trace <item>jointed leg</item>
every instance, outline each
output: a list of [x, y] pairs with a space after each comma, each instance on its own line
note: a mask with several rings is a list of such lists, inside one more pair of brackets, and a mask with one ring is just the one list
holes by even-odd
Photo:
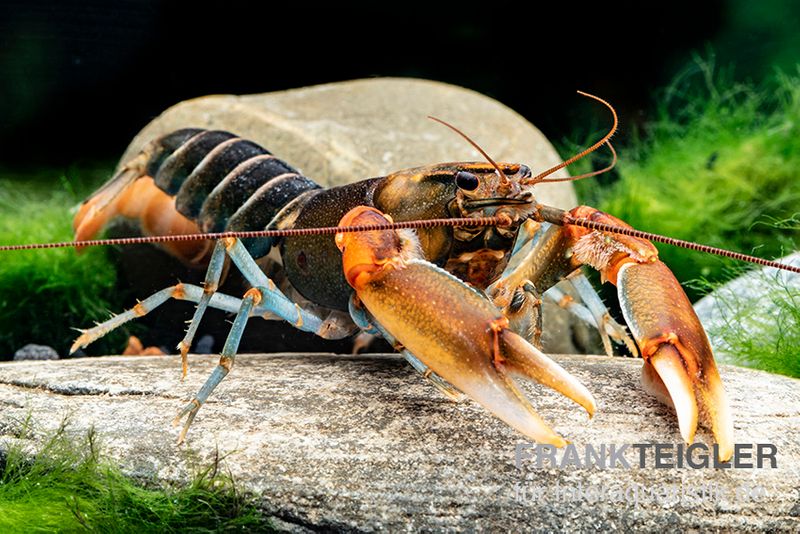
[[182, 377], [185, 378], [188, 370], [187, 356], [198, 327], [212, 296], [217, 290], [220, 278], [223, 270], [225, 259], [225, 248], [222, 241], [217, 241], [212, 254], [206, 274], [204, 285], [203, 284], [204, 291], [202, 296], [196, 307], [195, 312], [184, 337], [177, 347], [180, 351], [182, 367]]
[[517, 243], [504, 271], [498, 279], [486, 289], [486, 293], [510, 321], [510, 329], [517, 333], [536, 346], [540, 347], [541, 325], [541, 298], [544, 293], [575, 269], [564, 253], [565, 238], [558, 227], [546, 223], [523, 225], [517, 240], [523, 243]]
[[[116, 315], [90, 329], [80, 330], [81, 334], [73, 344], [70, 350], [71, 353], [78, 349], [84, 347], [125, 323], [131, 320], [145, 315], [170, 299], [183, 300], [199, 303], [205, 293], [203, 288], [192, 284], [179, 283], [163, 289], [139, 302], [131, 309]], [[210, 307], [233, 313], [239, 309], [240, 299], [221, 293], [215, 293], [209, 300]]]
[[594, 288], [582, 272], [567, 278], [567, 282], [574, 287], [581, 300], [590, 313], [599, 332], [608, 356], [612, 354], [609, 337], [617, 343], [623, 343], [634, 358], [638, 356], [638, 349], [634, 341], [628, 334], [627, 329], [612, 318], [607, 308]]
[[545, 296], [591, 327], [596, 328], [601, 338], [607, 356], [613, 356], [613, 350], [611, 344], [611, 339], [617, 343], [624, 343], [632, 356], [638, 356], [638, 348], [628, 334], [627, 329], [612, 318], [608, 310], [593, 287], [582, 273], [579, 272], [565, 279], [562, 283], [571, 285], [579, 295], [580, 302], [574, 299], [557, 285], [549, 289]]
[[[636, 347], [624, 328], [613, 320], [596, 292], [580, 272], [575, 273], [576, 267], [565, 252], [569, 249], [569, 237], [561, 228], [547, 224], [526, 224], [521, 227], [514, 250], [506, 268], [499, 280], [486, 290], [495, 303], [504, 310], [511, 323], [511, 329], [527, 339], [536, 346], [540, 346], [539, 342], [541, 319], [540, 297], [542, 293], [558, 303], [588, 324], [597, 328], [607, 353], [613, 355], [609, 337], [626, 344], [633, 354], [637, 354]], [[565, 293], [554, 286], [565, 280], [574, 286], [585, 306], [568, 299]]]
[[187, 419], [178, 437], [178, 444], [183, 442], [190, 426], [201, 406], [208, 398], [215, 388], [224, 378], [232, 368], [239, 343], [252, 309], [261, 302], [264, 288], [252, 288], [245, 293], [238, 312], [221, 353], [219, 363], [212, 372], [208, 379], [195, 396], [179, 413], [173, 421], [173, 425], [177, 426], [181, 419], [188, 414]]
[[303, 330], [313, 332], [328, 338], [343, 337], [352, 332], [352, 326], [343, 325], [332, 319], [321, 317], [299, 306], [286, 297], [260, 269], [239, 240], [223, 240], [215, 248], [206, 278], [205, 289], [195, 285], [180, 283], [157, 292], [138, 303], [131, 309], [114, 316], [90, 329], [83, 330], [71, 348], [71, 352], [87, 345], [128, 321], [146, 314], [171, 298], [193, 301], [198, 305], [186, 336], [181, 343], [182, 356], [188, 349], [200, 319], [208, 306], [234, 313], [239, 309], [240, 299], [215, 292], [224, 262], [224, 253], [226, 249], [252, 286], [265, 288], [262, 302], [253, 311], [258, 314], [270, 319], [284, 319]]
[[265, 275], [239, 239], [225, 239], [224, 241], [227, 253], [250, 285], [254, 287], [260, 287], [265, 288], [263, 296], [264, 300], [260, 307], [266, 309], [276, 316], [292, 324], [298, 329], [309, 332], [319, 333], [325, 330], [328, 326], [323, 319], [304, 309], [284, 295], [269, 278]]

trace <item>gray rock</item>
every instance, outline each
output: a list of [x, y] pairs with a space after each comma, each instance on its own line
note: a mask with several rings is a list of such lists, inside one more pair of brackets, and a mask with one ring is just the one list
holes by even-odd
[[[30, 414], [38, 436], [56, 430], [65, 415], [70, 417], [69, 431], [80, 434], [95, 426], [102, 447], [131, 475], [165, 481], [187, 481], [194, 466], [209, 464], [219, 448], [226, 465], [243, 489], [255, 492], [262, 508], [288, 528], [408, 531], [496, 531], [765, 530], [796, 531], [800, 528], [800, 441], [800, 380], [724, 365], [720, 369], [734, 413], [736, 443], [776, 445], [778, 467], [757, 469], [664, 469], [649, 467], [636, 468], [638, 454], [627, 454], [633, 469], [535, 467], [534, 461], [515, 467], [516, 447], [522, 437], [472, 402], [452, 404], [419, 377], [398, 356], [283, 355], [240, 355], [233, 370], [197, 417], [184, 447], [173, 445], [178, 431], [169, 424], [179, 407], [198, 389], [217, 361], [213, 356], [191, 356], [191, 372], [181, 383], [179, 361], [162, 357], [110, 358], [0, 364], [0, 446], [19, 441], [12, 424]], [[590, 356], [560, 356], [554, 358], [577, 377], [596, 395], [599, 411], [591, 421], [580, 408], [550, 390], [536, 386], [524, 387], [542, 417], [580, 448], [587, 444], [678, 444], [680, 439], [674, 414], [639, 388], [639, 360]], [[708, 431], [698, 431], [698, 441], [709, 444]]]
[[[525, 163], [536, 172], [560, 163], [561, 158], [543, 134], [516, 112], [494, 100], [471, 90], [438, 82], [406, 78], [377, 78], [328, 84], [280, 92], [249, 95], [212, 95], [189, 100], [172, 106], [142, 129], [131, 143], [120, 161], [120, 165], [136, 155], [143, 145], [157, 136], [184, 127], [199, 127], [228, 130], [258, 142], [323, 185], [336, 185], [385, 174], [396, 170], [445, 161], [482, 160], [482, 156], [460, 137], [448, 129], [428, 119], [429, 115], [436, 116], [457, 126], [473, 138], [496, 160]], [[544, 310], [545, 349], [551, 352], [595, 352], [602, 349], [598, 336], [548, 300]], [[165, 262], [151, 257], [146, 261], [126, 257], [121, 263], [123, 280], [151, 292], [171, 284], [177, 278], [187, 282], [202, 276], [181, 273], [182, 266], [151, 268], [154, 263]], [[348, 350], [344, 345], [302, 340], [295, 346], [293, 340], [301, 338], [287, 328], [270, 325], [262, 336], [246, 337], [242, 344], [242, 351], [322, 350], [338, 352]], [[578, 203], [571, 183], [537, 185], [537, 200], [566, 210]], [[187, 317], [175, 316], [145, 319], [152, 328], [159, 329], [160, 339], [150, 339], [148, 343], [172, 346], [180, 340], [180, 326], [172, 340], [162, 326], [182, 323]], [[224, 338], [225, 331], [213, 330], [214, 337]], [[566, 171], [562, 170], [552, 176], [567, 176]]]
[[59, 353], [53, 348], [45, 345], [27, 344], [15, 352], [13, 358], [14, 361], [38, 360], [59, 360]]
[[[774, 323], [777, 311], [772, 296], [776, 290], [781, 292], [784, 287], [800, 292], [800, 276], [789, 271], [766, 267], [751, 271], [725, 284], [710, 294], [699, 300], [694, 306], [698, 316], [709, 334], [709, 338], [719, 362], [733, 362], [733, 350], [718, 333], [734, 321], [740, 328], [761, 330], [765, 324]], [[784, 263], [800, 267], [800, 252], [796, 252], [777, 260]]]

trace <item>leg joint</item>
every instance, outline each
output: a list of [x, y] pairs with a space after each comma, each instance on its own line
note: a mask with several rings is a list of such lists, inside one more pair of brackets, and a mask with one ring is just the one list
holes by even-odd
[[185, 296], [185, 289], [183, 284], [181, 283], [177, 283], [173, 288], [171, 297], [178, 299], [183, 299]]
[[234, 362], [234, 358], [224, 355], [220, 357], [219, 364], [222, 367], [227, 371], [225, 372], [230, 372]]
[[253, 288], [248, 289], [245, 293], [243, 298], [251, 298], [255, 306], [259, 305], [263, 298], [263, 294], [261, 290], [257, 288], [253, 287]]

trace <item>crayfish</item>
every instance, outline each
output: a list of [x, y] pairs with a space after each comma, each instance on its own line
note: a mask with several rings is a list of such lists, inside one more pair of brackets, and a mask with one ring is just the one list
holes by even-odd
[[[643, 358], [643, 382], [659, 399], [675, 407], [682, 439], [691, 444], [699, 423], [709, 428], [719, 446], [720, 461], [729, 459], [733, 450], [731, 413], [706, 335], [683, 289], [646, 238], [660, 237], [635, 230], [612, 216], [583, 205], [566, 212], [539, 204], [533, 195], [536, 184], [561, 180], [547, 176], [606, 144], [618, 125], [615, 111], [605, 100], [586, 95], [606, 105], [615, 119], [610, 132], [590, 148], [536, 176], [523, 164], [496, 163], [473, 142], [488, 162], [434, 164], [325, 190], [260, 146], [228, 132], [186, 128], [153, 140], [81, 206], [75, 218], [75, 247], [107, 243], [159, 242], [182, 261], [207, 268], [203, 286], [179, 283], [156, 292], [126, 311], [82, 332], [73, 345], [73, 352], [172, 298], [196, 302], [195, 314], [179, 347], [186, 375], [187, 356], [205, 310], [210, 306], [236, 314], [216, 368], [194, 398], [179, 412], [174, 424], [187, 417], [178, 439], [181, 443], [201, 406], [232, 368], [242, 332], [251, 317], [282, 320], [326, 338], [342, 338], [360, 331], [384, 336], [431, 383], [451, 398], [469, 397], [528, 438], [560, 447], [567, 442], [541, 419], [515, 382], [515, 377], [531, 378], [569, 397], [592, 415], [597, 407], [593, 396], [578, 380], [540, 351], [542, 297], [557, 284], [572, 284], [582, 301], [569, 307], [576, 314], [595, 325], [611, 355], [610, 339], [624, 344]], [[587, 264], [617, 287], [622, 311], [635, 343], [614, 320], [580, 271]], [[137, 219], [146, 237], [91, 240], [114, 216]], [[230, 260], [252, 287], [240, 298], [217, 291]], [[255, 260], [264, 258], [277, 248], [283, 280], [269, 278]]]

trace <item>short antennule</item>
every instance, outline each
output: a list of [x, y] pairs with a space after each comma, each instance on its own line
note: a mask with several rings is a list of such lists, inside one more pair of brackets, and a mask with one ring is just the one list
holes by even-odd
[[[531, 178], [522, 181], [522, 185], [530, 185], [538, 183], [570, 181], [592, 176], [606, 172], [612, 168], [616, 163], [616, 153], [611, 145], [609, 141], [616, 131], [618, 126], [618, 117], [616, 112], [612, 105], [605, 100], [597, 96], [581, 91], [577, 91], [578, 94], [585, 96], [601, 103], [607, 107], [611, 113], [613, 118], [613, 123], [611, 128], [605, 136], [588, 148], [571, 157], [558, 165], [554, 166]], [[608, 144], [611, 149], [614, 158], [612, 164], [608, 167], [601, 170], [570, 178], [546, 179], [546, 177], [592, 153], [606, 143]]]

